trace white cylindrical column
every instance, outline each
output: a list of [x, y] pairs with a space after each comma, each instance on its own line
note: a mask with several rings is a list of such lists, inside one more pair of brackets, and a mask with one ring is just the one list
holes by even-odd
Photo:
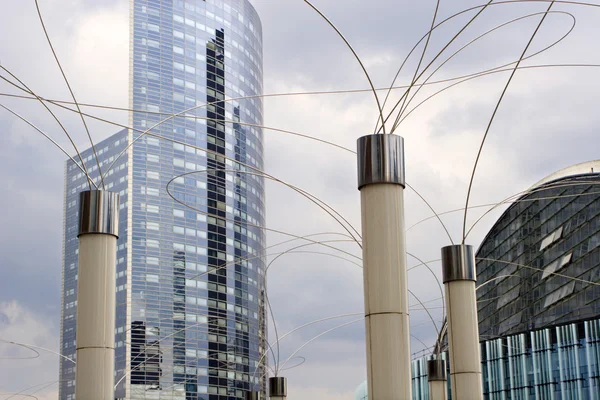
[[447, 381], [446, 362], [442, 359], [427, 360], [427, 372], [429, 388], [429, 400], [447, 400]]
[[99, 190], [82, 192], [80, 196], [79, 235], [79, 257], [76, 332], [76, 398], [90, 400], [114, 400], [115, 294], [116, 279], [115, 274], [118, 227], [119, 199], [118, 194]]
[[448, 327], [448, 335], [450, 370], [452, 397], [457, 399], [478, 400], [483, 400], [481, 364], [476, 296], [476, 282], [475, 259], [472, 246], [466, 245], [453, 245], [442, 248], [442, 257], [443, 279], [445, 290]]
[[287, 379], [284, 377], [270, 377], [269, 380], [269, 396], [271, 400], [285, 400], [287, 397]]
[[358, 187], [361, 193], [364, 292], [367, 354], [367, 368], [369, 400], [403, 400], [412, 398], [407, 276], [403, 190], [405, 185], [404, 150], [402, 137], [387, 134], [365, 136], [358, 139]]

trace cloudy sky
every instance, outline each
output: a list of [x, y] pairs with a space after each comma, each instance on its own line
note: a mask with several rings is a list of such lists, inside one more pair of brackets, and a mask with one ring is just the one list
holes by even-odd
[[[0, 110], [0, 180], [4, 189], [0, 198], [0, 339], [18, 341], [59, 351], [63, 171], [64, 156], [38, 133], [4, 110]], [[599, 158], [598, 67], [563, 66], [518, 70], [492, 124], [474, 180], [470, 205], [497, 203], [562, 167]], [[405, 137], [408, 181], [439, 213], [463, 207], [477, 150], [510, 71], [475, 79], [448, 89], [415, 110], [395, 132]], [[40, 4], [52, 40], [80, 102], [128, 107], [128, 0], [40, 0]], [[368, 89], [368, 83], [354, 57], [334, 31], [301, 0], [252, 0], [263, 20], [265, 93], [280, 93]], [[354, 263], [358, 258], [299, 252], [278, 258], [269, 270], [269, 292], [279, 335], [306, 323], [328, 317], [362, 312], [362, 271]], [[313, 0], [339, 28], [362, 59], [378, 89], [389, 86], [399, 66], [416, 42], [429, 30], [436, 1], [350, 0]], [[327, 145], [278, 132], [266, 131], [266, 172], [310, 192], [334, 208], [359, 230], [360, 224], [355, 155]], [[530, 14], [536, 14], [507, 25], [474, 42], [446, 64], [431, 78], [431, 82], [471, 74], [513, 62], [519, 58], [548, 5], [546, 1], [497, 5], [486, 9], [423, 75], [422, 81], [453, 53], [472, 40], [496, 26]], [[354, 149], [357, 137], [372, 133], [378, 115], [372, 92], [268, 97], [265, 126], [301, 133]], [[365, 379], [364, 325], [360, 321], [330, 332], [297, 352], [306, 359], [305, 364], [282, 373], [289, 378], [291, 400], [314, 398], [332, 400], [352, 398], [354, 389]], [[68, 93], [43, 35], [33, 1], [5, 1], [0, 16], [0, 62], [44, 98], [68, 99]], [[600, 64], [598, 47], [600, 8], [560, 3], [556, 4], [535, 37], [527, 54], [533, 54], [561, 39], [576, 23], [572, 33], [552, 48], [523, 62], [521, 66], [560, 64]], [[341, 225], [311, 202], [282, 186], [270, 182], [267, 188], [268, 227], [301, 235], [324, 233], [321, 237], [359, 257], [359, 248], [345, 239]], [[54, 354], [42, 351], [40, 359], [18, 360], [34, 353], [14, 346], [0, 343], [0, 396], [32, 387], [40, 399], [56, 399], [59, 362]], [[438, 221], [431, 219], [407, 230], [408, 251], [425, 262], [440, 277], [439, 249], [450, 242]], [[411, 290], [429, 307], [436, 325], [442, 318], [439, 286], [429, 270], [420, 266], [409, 272]], [[0, 104], [10, 107], [52, 135], [62, 145], [68, 144], [44, 110], [34, 102], [0, 96]], [[283, 339], [280, 348], [281, 363], [314, 336], [360, 317], [350, 316], [311, 325]], [[415, 298], [411, 298], [412, 351], [432, 345], [436, 329]], [[472, 10], [448, 21], [433, 33], [422, 66], [426, 66], [474, 14]], [[432, 213], [411, 190], [406, 191], [407, 229]], [[481, 2], [468, 0], [442, 0], [438, 12], [438, 21]], [[81, 122], [72, 114], [57, 113], [80, 146], [87, 147]], [[467, 242], [477, 247], [503, 208], [498, 209], [477, 225]], [[461, 240], [462, 214], [458, 211], [442, 217], [454, 241]], [[422, 50], [420, 46], [398, 77], [398, 87], [410, 83]], [[101, 140], [115, 132], [114, 126], [91, 122], [93, 140]], [[410, 104], [409, 110], [449, 83], [426, 86]], [[119, 123], [127, 123], [126, 112], [95, 112]], [[490, 207], [470, 210], [467, 224], [471, 225]], [[404, 89], [393, 90], [389, 104], [395, 104]], [[297, 249], [331, 254], [325, 247]], [[0, 94], [16, 92], [0, 82]], [[270, 245], [284, 239], [280, 236], [269, 235]], [[293, 367], [303, 360], [295, 358], [284, 367]], [[410, 267], [420, 262], [409, 255]]]

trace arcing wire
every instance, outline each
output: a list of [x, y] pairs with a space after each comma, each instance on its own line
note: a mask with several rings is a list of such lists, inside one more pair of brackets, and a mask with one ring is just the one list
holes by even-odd
[[[447, 63], [457, 55], [475, 42], [495, 31], [513, 23], [538, 15], [543, 15], [543, 12], [538, 12], [516, 18], [496, 26], [473, 39], [456, 51], [439, 65], [423, 82], [403, 108], [399, 117], [401, 117], [415, 97], [428, 81]], [[569, 36], [575, 27], [576, 23], [576, 19], [571, 13], [560, 11], [548, 12], [548, 14], [562, 14], [570, 16], [573, 21], [571, 28], [560, 38], [548, 46], [522, 59], [521, 61], [530, 59], [546, 51], [553, 47]], [[501, 69], [515, 63], [515, 61], [476, 73], [477, 76]], [[404, 120], [399, 118], [398, 125]]]
[[[308, 0], [302, 0], [307, 4], [325, 20], [335, 31], [338, 35], [345, 43], [352, 53], [360, 65], [368, 81], [376, 101], [377, 106], [380, 117], [383, 122], [383, 110], [378, 96], [372, 81], [367, 71], [360, 58], [348, 41], [335, 25], [317, 8]], [[385, 128], [383, 125], [383, 132], [386, 133]]]
[[535, 30], [524, 49], [507, 82], [495, 107], [481, 142], [477, 155], [471, 176], [467, 194], [464, 214], [463, 223], [463, 235], [462, 244], [465, 244], [466, 234], [466, 224], [470, 195], [475, 174], [479, 159], [488, 134], [497, 112], [507, 90], [516, 72], [519, 65], [540, 28], [554, 3], [552, 0], [546, 12], [541, 19]]
[[0, 64], [0, 68], [5, 71], [20, 83], [24, 87], [21, 87], [13, 82], [0, 75], [0, 79], [2, 79], [12, 85], [25, 92], [30, 94], [35, 97], [52, 116], [59, 125], [69, 140], [73, 147], [81, 163], [82, 168], [86, 177], [87, 177], [90, 190], [92, 190], [92, 185], [98, 188], [96, 184], [92, 181], [90, 177], [83, 159], [78, 149], [71, 136], [66, 129], [62, 123], [54, 113], [41, 98], [36, 95], [25, 83], [5, 67]]
[[91, 145], [92, 151], [96, 160], [102, 187], [105, 188], [103, 175], [101, 170], [100, 163], [91, 135], [84, 117], [81, 113], [81, 110], [77, 102], [76, 98], [67, 78], [51, 41], [48, 33], [39, 7], [38, 0], [35, 0], [36, 9], [37, 9], [38, 16], [46, 38], [57, 64], [59, 68], [70, 93], [76, 106], [79, 113]]
[[6, 106], [1, 104], [0, 103], [0, 107], [6, 110], [26, 123], [40, 133], [53, 144], [59, 149], [84, 173], [87, 178], [89, 182], [93, 182], [91, 178], [83, 167], [83, 166], [78, 163], [71, 155], [67, 153], [65, 149], [63, 148], [55, 141], [48, 135], [28, 120]]

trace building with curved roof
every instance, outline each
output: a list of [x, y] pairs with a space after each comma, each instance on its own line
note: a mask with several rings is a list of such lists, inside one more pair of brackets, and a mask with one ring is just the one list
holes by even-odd
[[[484, 399], [555, 399], [600, 400], [600, 161], [592, 161], [568, 167], [546, 177], [518, 196], [505, 201], [511, 204], [498, 219], [482, 242], [476, 254], [478, 314], [482, 361]], [[425, 362], [425, 358], [413, 361], [413, 399], [429, 399]]]

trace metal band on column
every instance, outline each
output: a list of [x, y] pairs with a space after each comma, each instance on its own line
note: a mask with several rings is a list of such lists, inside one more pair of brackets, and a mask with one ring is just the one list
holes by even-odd
[[250, 391], [246, 392], [245, 400], [261, 400], [261, 393], [256, 391]]
[[443, 283], [463, 280], [476, 281], [475, 262], [473, 247], [469, 245], [450, 245], [442, 248], [442, 267]]
[[108, 234], [118, 237], [119, 205], [119, 194], [111, 192], [99, 190], [92, 190], [80, 192], [79, 225], [78, 237], [85, 234]]
[[269, 393], [270, 397], [287, 397], [287, 379], [284, 377], [270, 377], [269, 380]]
[[377, 134], [360, 137], [357, 141], [358, 171], [358, 187], [359, 191], [364, 185], [379, 183], [387, 183], [398, 184], [405, 187], [404, 141], [402, 137], [394, 135], [387, 135]]
[[442, 359], [436, 359], [432, 360], [427, 360], [427, 373], [428, 381], [442, 381], [446, 382], [447, 378], [446, 361]]

